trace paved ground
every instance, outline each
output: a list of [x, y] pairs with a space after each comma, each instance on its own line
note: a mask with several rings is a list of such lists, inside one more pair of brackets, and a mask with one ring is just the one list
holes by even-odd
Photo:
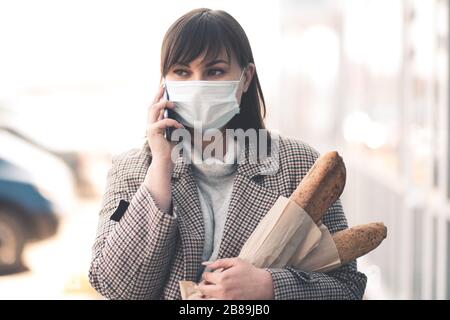
[[95, 234], [98, 210], [100, 205], [100, 199], [79, 201], [64, 219], [57, 235], [45, 241], [31, 244], [27, 247], [24, 256], [24, 263], [28, 270], [13, 274], [0, 276], [0, 299], [99, 299], [103, 298], [90, 287], [87, 276], [91, 252], [91, 248]]

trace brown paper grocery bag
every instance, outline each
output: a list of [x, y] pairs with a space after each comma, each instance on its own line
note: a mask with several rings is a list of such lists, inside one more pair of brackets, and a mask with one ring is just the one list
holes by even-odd
[[331, 234], [326, 226], [322, 224], [319, 228], [322, 234], [320, 241], [316, 247], [310, 252], [305, 256], [303, 254], [300, 250], [293, 255], [288, 264], [300, 270], [309, 271], [322, 272], [326, 272], [339, 267], [341, 263], [337, 248]]
[[321, 231], [305, 211], [294, 202], [285, 197], [280, 196], [275, 203], [250, 236], [242, 248], [239, 257], [247, 261], [260, 268], [267, 267], [279, 268], [285, 266], [296, 252], [305, 255], [314, 249], [321, 239]]

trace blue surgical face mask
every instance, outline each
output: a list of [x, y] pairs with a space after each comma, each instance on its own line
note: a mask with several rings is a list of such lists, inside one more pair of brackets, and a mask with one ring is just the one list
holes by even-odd
[[243, 71], [239, 80], [235, 81], [169, 81], [165, 80], [165, 84], [169, 99], [175, 103], [174, 111], [176, 120], [189, 127], [194, 127], [195, 122], [201, 122], [203, 130], [214, 128], [221, 128], [231, 120], [240, 111], [238, 100], [236, 96], [239, 85], [243, 77], [244, 71]]

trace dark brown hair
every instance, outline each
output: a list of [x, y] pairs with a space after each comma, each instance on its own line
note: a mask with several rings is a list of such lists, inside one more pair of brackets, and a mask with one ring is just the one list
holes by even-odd
[[[224, 11], [202, 8], [193, 10], [185, 14], [172, 24], [165, 35], [161, 50], [161, 75], [165, 76], [173, 65], [178, 63], [187, 64], [204, 54], [204, 59], [215, 59], [225, 49], [230, 62], [231, 52], [233, 52], [241, 69], [245, 68], [250, 63], [255, 63], [248, 38], [239, 23], [230, 15]], [[263, 120], [266, 114], [265, 102], [256, 70], [247, 92], [243, 93], [240, 106], [240, 112], [229, 123], [227, 128], [236, 129], [240, 128], [246, 130], [250, 128], [261, 129], [265, 128]]]

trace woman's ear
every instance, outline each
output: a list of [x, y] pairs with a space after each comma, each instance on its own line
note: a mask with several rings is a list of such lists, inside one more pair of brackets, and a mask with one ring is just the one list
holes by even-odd
[[249, 63], [246, 68], [244, 72], [245, 79], [243, 87], [243, 91], [244, 93], [247, 92], [248, 89], [255, 73], [256, 68], [254, 64], [253, 63]]

